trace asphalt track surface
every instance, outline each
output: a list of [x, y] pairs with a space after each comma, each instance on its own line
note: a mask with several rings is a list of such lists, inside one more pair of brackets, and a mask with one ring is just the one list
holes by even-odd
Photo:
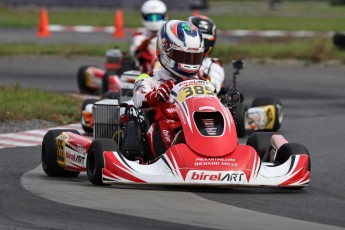
[[[263, 65], [247, 61], [240, 77], [239, 87], [246, 97], [245, 101], [248, 105], [255, 96], [277, 96], [283, 101], [285, 117], [281, 131], [290, 142], [298, 142], [307, 146], [310, 152], [312, 168], [311, 186], [300, 191], [292, 191], [272, 189], [247, 188], [218, 189], [210, 188], [143, 187], [111, 186], [104, 189], [93, 186], [87, 182], [85, 175], [73, 180], [49, 178], [42, 173], [40, 166], [40, 147], [6, 149], [0, 150], [0, 228], [5, 229], [170, 229], [208, 229], [212, 228], [227, 229], [333, 229], [345, 228], [345, 184], [343, 176], [345, 172], [345, 158], [343, 152], [343, 145], [345, 133], [345, 66], [332, 63], [313, 65], [293, 61], [289, 62], [269, 62]], [[103, 60], [98, 58], [72, 58], [62, 59], [49, 57], [35, 58], [0, 58], [0, 73], [1, 85], [18, 82], [20, 85], [58, 91], [62, 93], [77, 92], [76, 71], [81, 64], [93, 64], [102, 65]], [[225, 66], [229, 81], [232, 70], [229, 66]]]

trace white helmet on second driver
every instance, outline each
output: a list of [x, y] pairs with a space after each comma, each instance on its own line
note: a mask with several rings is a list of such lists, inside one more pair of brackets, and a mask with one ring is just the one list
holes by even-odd
[[147, 29], [153, 32], [158, 31], [163, 23], [165, 19], [167, 8], [165, 4], [162, 1], [158, 0], [148, 0], [143, 4], [141, 8], [142, 20], [145, 27]]

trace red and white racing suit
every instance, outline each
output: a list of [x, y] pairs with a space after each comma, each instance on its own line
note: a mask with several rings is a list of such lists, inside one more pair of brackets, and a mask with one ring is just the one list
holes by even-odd
[[170, 147], [174, 137], [177, 131], [180, 130], [181, 125], [178, 119], [176, 112], [174, 112], [174, 105], [168, 102], [158, 102], [152, 103], [148, 98], [151, 92], [156, 91], [160, 85], [169, 80], [173, 80], [172, 74], [164, 68], [158, 68], [160, 69], [155, 69], [152, 76], [150, 76], [147, 74], [142, 74], [137, 78], [134, 86], [133, 97], [134, 105], [139, 109], [148, 111], [154, 109], [154, 115], [155, 113], [154, 121], [148, 131], [147, 136], [147, 140], [150, 146], [151, 151], [155, 158], [162, 154]]
[[203, 61], [198, 74], [199, 77], [209, 80], [211, 83], [215, 88], [218, 94], [223, 86], [224, 79], [225, 77], [224, 70], [222, 64], [220, 60], [216, 58], [204, 57]]
[[146, 29], [141, 30], [143, 31], [139, 31], [134, 34], [132, 39], [132, 43], [130, 47], [130, 55], [133, 57], [140, 69], [141, 72], [146, 73], [151, 72], [153, 69], [154, 62], [156, 59], [156, 51], [157, 33], [155, 32], [150, 31]]

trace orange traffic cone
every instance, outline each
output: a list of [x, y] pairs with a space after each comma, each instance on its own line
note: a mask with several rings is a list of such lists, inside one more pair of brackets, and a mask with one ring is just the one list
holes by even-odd
[[114, 28], [113, 37], [119, 38], [123, 38], [125, 36], [124, 29], [124, 22], [123, 17], [122, 10], [117, 10], [114, 19]]
[[199, 15], [199, 11], [198, 10], [193, 10], [192, 15], [193, 16], [198, 16]]
[[49, 28], [48, 13], [46, 9], [44, 8], [43, 8], [40, 13], [39, 24], [38, 26], [37, 37], [50, 37], [51, 35], [50, 31], [49, 33]]

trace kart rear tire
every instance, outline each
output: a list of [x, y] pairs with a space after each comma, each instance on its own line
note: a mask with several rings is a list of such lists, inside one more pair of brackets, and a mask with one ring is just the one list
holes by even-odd
[[90, 94], [94, 94], [97, 90], [89, 88], [86, 84], [85, 71], [90, 67], [95, 67], [91, 65], [83, 65], [78, 69], [77, 76], [77, 80], [78, 86], [80, 93]]
[[279, 99], [271, 97], [258, 97], [254, 99], [252, 103], [252, 107], [257, 107], [269, 105], [274, 105], [275, 109], [275, 119], [273, 129], [269, 131], [278, 131], [280, 128], [282, 124], [283, 120], [283, 107], [281, 102]]
[[[89, 104], [93, 104], [98, 101], [100, 100], [98, 99], [93, 99], [92, 98], [88, 99], [84, 100], [84, 101], [81, 108], [81, 112], [85, 110], [86, 106]], [[81, 121], [81, 125], [83, 129], [86, 133], [93, 133], [93, 128], [85, 125], [83, 121], [83, 118], [81, 114], [80, 121]]]
[[248, 122], [247, 120], [247, 116], [248, 108], [242, 103], [237, 103], [236, 107], [237, 108], [233, 110], [234, 119], [236, 126], [237, 137], [244, 137], [247, 133], [247, 129], [246, 127]]
[[54, 130], [49, 130], [45, 135], [42, 142], [41, 153], [41, 159], [43, 171], [49, 176], [54, 177], [76, 177], [78, 176], [80, 172], [69, 171], [62, 168], [57, 162], [57, 146], [55, 138], [61, 134], [63, 132], [71, 132], [80, 135], [80, 134], [77, 130], [69, 129], [58, 129]]
[[247, 140], [246, 145], [248, 145], [254, 148], [258, 154], [262, 162], [264, 159], [264, 157], [271, 144], [271, 136], [278, 133], [272, 132], [255, 132], [251, 134]]
[[117, 145], [114, 140], [110, 139], [95, 139], [91, 144], [88, 151], [87, 161], [86, 165], [87, 173], [88, 178], [91, 183], [95, 185], [108, 185], [103, 183], [102, 176], [102, 170], [104, 167], [104, 157], [103, 152], [106, 151], [117, 151]]
[[[308, 170], [311, 171], [311, 164], [310, 155], [308, 149], [303, 145], [296, 143], [286, 143], [279, 148], [276, 155], [275, 161], [278, 165], [281, 164], [285, 163], [289, 158], [290, 156], [303, 154], [307, 154], [308, 156]], [[295, 186], [293, 187], [284, 187], [284, 189], [293, 190], [298, 190], [304, 188], [304, 186]]]

